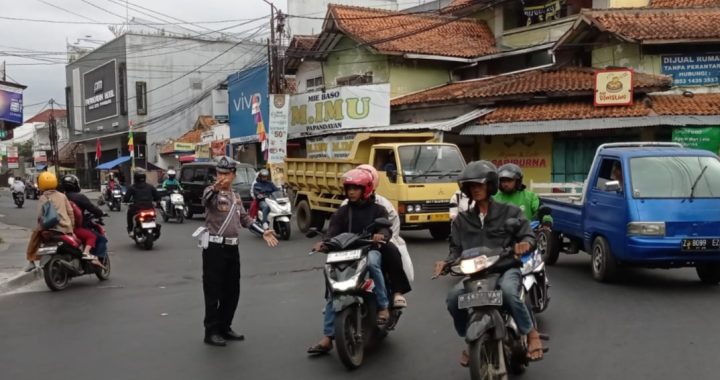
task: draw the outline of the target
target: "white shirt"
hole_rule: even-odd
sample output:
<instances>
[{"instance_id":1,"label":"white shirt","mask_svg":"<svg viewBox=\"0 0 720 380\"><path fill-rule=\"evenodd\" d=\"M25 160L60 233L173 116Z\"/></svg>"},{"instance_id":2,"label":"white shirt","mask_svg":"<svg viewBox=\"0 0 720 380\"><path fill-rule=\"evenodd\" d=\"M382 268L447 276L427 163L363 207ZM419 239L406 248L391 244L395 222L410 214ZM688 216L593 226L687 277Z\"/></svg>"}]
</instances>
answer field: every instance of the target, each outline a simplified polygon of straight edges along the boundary
<instances>
[{"instance_id":1,"label":"white shirt","mask_svg":"<svg viewBox=\"0 0 720 380\"><path fill-rule=\"evenodd\" d=\"M451 205L449 211L451 220L454 220L457 215L461 212L466 211L470 209L472 203L468 197L461 190L457 190L453 195L450 200Z\"/></svg>"},{"instance_id":2,"label":"white shirt","mask_svg":"<svg viewBox=\"0 0 720 380\"><path fill-rule=\"evenodd\" d=\"M23 182L18 180L15 180L12 186L12 192L25 192L25 186Z\"/></svg>"}]
</instances>

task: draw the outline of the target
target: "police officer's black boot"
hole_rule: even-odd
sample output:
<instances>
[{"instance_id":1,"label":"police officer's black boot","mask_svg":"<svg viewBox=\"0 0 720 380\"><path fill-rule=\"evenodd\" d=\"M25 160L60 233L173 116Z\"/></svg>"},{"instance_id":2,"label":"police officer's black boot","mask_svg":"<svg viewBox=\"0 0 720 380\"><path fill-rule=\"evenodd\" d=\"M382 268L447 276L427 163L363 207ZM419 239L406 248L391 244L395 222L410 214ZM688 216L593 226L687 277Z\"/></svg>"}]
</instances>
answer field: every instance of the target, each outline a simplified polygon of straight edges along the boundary
<instances>
[{"instance_id":1,"label":"police officer's black boot","mask_svg":"<svg viewBox=\"0 0 720 380\"><path fill-rule=\"evenodd\" d=\"M204 341L206 344L214 346L223 347L227 345L227 343L225 339L219 334L215 332L211 332L213 333L206 333L206 335Z\"/></svg>"},{"instance_id":2,"label":"police officer's black boot","mask_svg":"<svg viewBox=\"0 0 720 380\"><path fill-rule=\"evenodd\" d=\"M222 333L222 336L225 340L242 341L245 339L244 335L236 333L236 332L231 329L229 329Z\"/></svg>"}]
</instances>

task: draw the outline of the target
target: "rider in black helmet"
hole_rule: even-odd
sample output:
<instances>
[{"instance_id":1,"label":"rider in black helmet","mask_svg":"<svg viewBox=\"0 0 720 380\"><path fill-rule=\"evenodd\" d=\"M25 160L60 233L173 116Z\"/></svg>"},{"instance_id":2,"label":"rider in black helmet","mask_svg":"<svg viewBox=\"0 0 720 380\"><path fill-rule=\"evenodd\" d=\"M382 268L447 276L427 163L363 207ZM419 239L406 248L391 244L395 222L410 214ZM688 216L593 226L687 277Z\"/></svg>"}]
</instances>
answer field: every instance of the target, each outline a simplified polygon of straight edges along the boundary
<instances>
[{"instance_id":1,"label":"rider in black helmet","mask_svg":"<svg viewBox=\"0 0 720 380\"><path fill-rule=\"evenodd\" d=\"M77 228L83 228L95 236L94 248L93 246L95 256L105 257L107 249L107 238L92 228L91 221L81 217L86 213L90 214L98 218L105 216L105 213L91 202L85 195L80 192L81 190L78 177L74 175L64 175L60 180L58 190L64 193L68 199L78 207L82 221L79 223L77 217L75 220L75 232L78 237L82 237L83 233L78 233Z\"/></svg>"},{"instance_id":2,"label":"rider in black helmet","mask_svg":"<svg viewBox=\"0 0 720 380\"><path fill-rule=\"evenodd\" d=\"M133 175L134 183L127 191L123 200L126 203L133 201L133 204L128 208L127 215L127 229L128 233L132 238L133 218L140 210L154 209L154 203L159 202L160 198L156 188L146 183L146 174L143 169L137 168Z\"/></svg>"},{"instance_id":3,"label":"rider in black helmet","mask_svg":"<svg viewBox=\"0 0 720 380\"><path fill-rule=\"evenodd\" d=\"M521 298L521 277L519 256L535 248L535 236L528 221L521 210L516 206L494 202L492 196L498 192L499 182L497 169L494 164L487 161L477 161L469 164L460 175L458 182L461 189L475 203L468 211L460 212L451 224L450 251L446 260L436 263L436 274L440 274L446 266L458 261L463 251L471 248L484 247L492 249L503 248L509 236L514 244L513 251L518 265L504 272L497 283L503 294L503 304L508 307L521 333L528 336L528 359L537 360L542 358L543 351L539 335L535 329L527 307ZM465 336L468 320L468 312L458 308L458 297L465 292L464 285L462 281L449 292L447 299L447 307L454 321L455 329L461 337ZM505 221L514 217L522 222L520 229L512 235L505 228ZM463 351L460 364L466 367L469 360L468 352Z\"/></svg>"}]
</instances>

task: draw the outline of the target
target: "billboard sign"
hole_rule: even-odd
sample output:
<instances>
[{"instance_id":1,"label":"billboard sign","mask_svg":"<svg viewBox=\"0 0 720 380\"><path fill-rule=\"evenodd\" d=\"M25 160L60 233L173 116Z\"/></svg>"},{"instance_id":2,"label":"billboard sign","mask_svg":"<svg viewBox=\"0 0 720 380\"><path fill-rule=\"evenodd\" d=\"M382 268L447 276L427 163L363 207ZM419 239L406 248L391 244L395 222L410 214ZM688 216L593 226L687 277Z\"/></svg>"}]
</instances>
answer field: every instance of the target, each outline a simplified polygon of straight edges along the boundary
<instances>
[{"instance_id":1,"label":"billboard sign","mask_svg":"<svg viewBox=\"0 0 720 380\"><path fill-rule=\"evenodd\" d=\"M372 84L374 85L348 86L328 90L324 92L319 91L290 96L290 122L289 133L290 137L299 137L325 134L335 131L340 132L344 129L351 129L362 128L371 131L373 127L390 126L390 84Z\"/></svg>"},{"instance_id":2,"label":"billboard sign","mask_svg":"<svg viewBox=\"0 0 720 380\"><path fill-rule=\"evenodd\" d=\"M0 89L0 120L10 123L21 125L23 122L23 95L21 90L6 86L2 86Z\"/></svg>"},{"instance_id":3,"label":"billboard sign","mask_svg":"<svg viewBox=\"0 0 720 380\"><path fill-rule=\"evenodd\" d=\"M717 154L720 149L720 127L714 126L702 127L697 128L687 127L682 127L674 128L672 132L672 141L680 143L684 146L689 148L702 149L710 151Z\"/></svg>"},{"instance_id":4,"label":"billboard sign","mask_svg":"<svg viewBox=\"0 0 720 380\"><path fill-rule=\"evenodd\" d=\"M7 148L7 152L8 168L11 169L15 169L19 168L19 162L18 147L14 146L8 146Z\"/></svg>"},{"instance_id":5,"label":"billboard sign","mask_svg":"<svg viewBox=\"0 0 720 380\"><path fill-rule=\"evenodd\" d=\"M268 65L262 65L238 72L228 77L228 86L230 137L232 143L241 143L257 141L257 122L253 112L253 107L254 99L259 102L263 122L268 120L269 107L268 94Z\"/></svg>"},{"instance_id":6,"label":"billboard sign","mask_svg":"<svg viewBox=\"0 0 720 380\"><path fill-rule=\"evenodd\" d=\"M283 163L287 153L287 139L289 120L289 95L281 94L276 95L271 95L271 103L268 134L269 146L268 163L273 164L278 164Z\"/></svg>"},{"instance_id":7,"label":"billboard sign","mask_svg":"<svg viewBox=\"0 0 720 380\"><path fill-rule=\"evenodd\" d=\"M716 85L720 84L720 52L713 54L694 54L684 55L662 56L662 73L673 77L673 85L678 86L699 86Z\"/></svg>"},{"instance_id":8,"label":"billboard sign","mask_svg":"<svg viewBox=\"0 0 720 380\"><path fill-rule=\"evenodd\" d=\"M601 106L629 106L633 104L633 71L630 69L611 69L607 70L595 70L595 89L594 104L596 107Z\"/></svg>"},{"instance_id":9,"label":"billboard sign","mask_svg":"<svg viewBox=\"0 0 720 380\"><path fill-rule=\"evenodd\" d=\"M85 123L90 123L117 116L118 114L118 98L116 60L112 60L83 74L83 106L85 114Z\"/></svg>"}]
</instances>

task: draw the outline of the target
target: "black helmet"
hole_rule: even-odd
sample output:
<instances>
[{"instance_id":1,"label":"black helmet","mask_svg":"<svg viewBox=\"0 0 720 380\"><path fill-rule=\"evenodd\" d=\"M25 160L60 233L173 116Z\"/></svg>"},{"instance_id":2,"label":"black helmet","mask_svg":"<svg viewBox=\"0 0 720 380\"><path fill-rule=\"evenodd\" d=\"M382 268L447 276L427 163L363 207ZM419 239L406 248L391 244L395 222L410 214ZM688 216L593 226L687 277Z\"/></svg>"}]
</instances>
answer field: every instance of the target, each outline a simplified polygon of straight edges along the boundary
<instances>
[{"instance_id":1,"label":"black helmet","mask_svg":"<svg viewBox=\"0 0 720 380\"><path fill-rule=\"evenodd\" d=\"M458 178L458 183L462 191L472 200L472 195L470 192L469 184L474 183L485 183L487 186L488 196L492 196L497 193L499 185L499 179L496 166L488 161L483 160L471 162L463 171Z\"/></svg>"},{"instance_id":2,"label":"black helmet","mask_svg":"<svg viewBox=\"0 0 720 380\"><path fill-rule=\"evenodd\" d=\"M501 166L498 170L500 179L506 178L515 179L516 181L515 187L515 191L523 189L523 174L522 170L517 164L508 163Z\"/></svg>"},{"instance_id":3,"label":"black helmet","mask_svg":"<svg viewBox=\"0 0 720 380\"><path fill-rule=\"evenodd\" d=\"M220 158L216 160L217 164L216 169L218 173L234 173L236 170L236 165L235 161L230 158L226 156L221 156Z\"/></svg>"},{"instance_id":4,"label":"black helmet","mask_svg":"<svg viewBox=\"0 0 720 380\"><path fill-rule=\"evenodd\" d=\"M78 177L74 175L66 175L61 178L59 188L60 191L66 193L71 193L80 192L80 188L79 181Z\"/></svg>"},{"instance_id":5,"label":"black helmet","mask_svg":"<svg viewBox=\"0 0 720 380\"><path fill-rule=\"evenodd\" d=\"M142 168L137 168L134 172L133 176L135 184L136 183L142 183L146 182L146 175L145 170L141 169Z\"/></svg>"}]
</instances>

